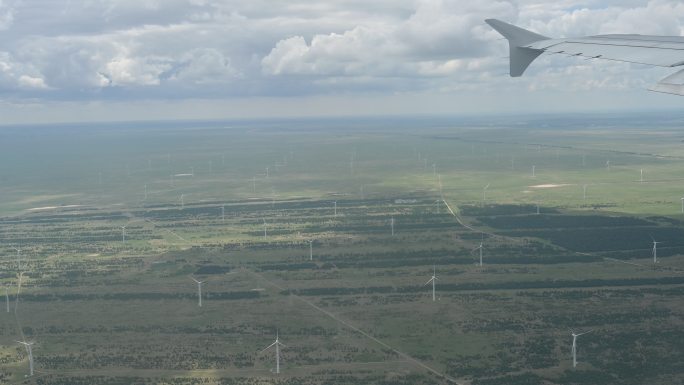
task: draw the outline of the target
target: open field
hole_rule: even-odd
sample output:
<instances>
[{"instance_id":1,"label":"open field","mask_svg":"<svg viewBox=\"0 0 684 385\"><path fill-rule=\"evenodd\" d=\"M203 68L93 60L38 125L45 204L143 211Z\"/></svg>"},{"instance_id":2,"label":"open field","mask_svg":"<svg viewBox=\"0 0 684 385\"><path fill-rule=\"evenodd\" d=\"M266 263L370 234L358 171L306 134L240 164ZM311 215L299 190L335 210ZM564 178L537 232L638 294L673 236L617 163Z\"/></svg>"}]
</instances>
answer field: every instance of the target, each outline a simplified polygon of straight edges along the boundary
<instances>
[{"instance_id":1,"label":"open field","mask_svg":"<svg viewBox=\"0 0 684 385\"><path fill-rule=\"evenodd\" d=\"M144 124L80 127L0 127L0 277L10 300L0 308L0 382L18 384L476 384L671 384L684 381L684 205L684 148L683 119L637 116L623 117L596 116L573 120L556 117L474 120L426 119ZM28 378L28 356L16 340L34 341L35 375ZM275 350L261 351L275 340L276 332L283 343L280 375L275 373ZM570 330L593 332L578 338L578 366L572 367ZM435 302L428 284L434 270L437 277ZM193 277L203 281L201 308ZM658 263L653 264L653 239L657 240Z\"/></svg>"}]
</instances>

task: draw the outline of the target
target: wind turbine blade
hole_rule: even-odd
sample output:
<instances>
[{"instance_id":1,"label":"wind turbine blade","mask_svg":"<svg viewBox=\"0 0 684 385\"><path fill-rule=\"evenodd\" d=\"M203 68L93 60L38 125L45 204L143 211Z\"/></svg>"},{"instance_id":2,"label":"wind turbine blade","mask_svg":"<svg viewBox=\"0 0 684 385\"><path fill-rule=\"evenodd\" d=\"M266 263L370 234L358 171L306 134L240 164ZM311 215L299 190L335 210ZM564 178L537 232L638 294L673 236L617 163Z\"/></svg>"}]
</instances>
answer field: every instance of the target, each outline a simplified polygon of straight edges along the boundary
<instances>
[{"instance_id":1,"label":"wind turbine blade","mask_svg":"<svg viewBox=\"0 0 684 385\"><path fill-rule=\"evenodd\" d=\"M584 335L589 333L593 331L594 330L591 330L578 334L578 336Z\"/></svg>"},{"instance_id":2,"label":"wind turbine blade","mask_svg":"<svg viewBox=\"0 0 684 385\"><path fill-rule=\"evenodd\" d=\"M429 279L424 285L425 286L427 285L435 279L435 277L433 277Z\"/></svg>"},{"instance_id":3,"label":"wind turbine blade","mask_svg":"<svg viewBox=\"0 0 684 385\"><path fill-rule=\"evenodd\" d=\"M265 351L269 349L278 343L280 342L275 342L273 343L259 352L259 353L263 353Z\"/></svg>"}]
</instances>

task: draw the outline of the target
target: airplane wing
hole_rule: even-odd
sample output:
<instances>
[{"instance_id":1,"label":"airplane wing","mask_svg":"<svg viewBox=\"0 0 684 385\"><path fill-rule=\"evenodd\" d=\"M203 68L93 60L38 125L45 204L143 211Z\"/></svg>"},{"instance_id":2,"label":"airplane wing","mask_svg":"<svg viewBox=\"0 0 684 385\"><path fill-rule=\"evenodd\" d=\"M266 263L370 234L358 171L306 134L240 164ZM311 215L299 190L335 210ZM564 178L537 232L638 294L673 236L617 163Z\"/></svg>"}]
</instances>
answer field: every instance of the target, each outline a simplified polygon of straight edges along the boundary
<instances>
[{"instance_id":1,"label":"airplane wing","mask_svg":"<svg viewBox=\"0 0 684 385\"><path fill-rule=\"evenodd\" d=\"M635 35L602 35L574 38L552 39L504 22L494 19L487 19L486 22L509 41L510 57L510 76L519 77L536 58L543 53L559 54L650 65L664 67L676 67L684 65L684 36L657 36ZM649 90L679 95L684 95L684 70L680 70L657 83Z\"/></svg>"}]
</instances>

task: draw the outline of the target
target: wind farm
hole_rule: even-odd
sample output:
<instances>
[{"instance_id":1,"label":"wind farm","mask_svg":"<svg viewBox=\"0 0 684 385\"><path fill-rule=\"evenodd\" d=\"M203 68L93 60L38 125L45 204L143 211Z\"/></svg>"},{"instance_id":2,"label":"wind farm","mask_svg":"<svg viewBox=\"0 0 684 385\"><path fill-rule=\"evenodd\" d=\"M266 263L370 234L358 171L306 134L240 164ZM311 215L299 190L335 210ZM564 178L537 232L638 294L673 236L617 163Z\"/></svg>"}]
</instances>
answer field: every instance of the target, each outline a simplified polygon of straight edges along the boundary
<instances>
[{"instance_id":1,"label":"wind farm","mask_svg":"<svg viewBox=\"0 0 684 385\"><path fill-rule=\"evenodd\" d=\"M0 313L0 382L16 384L421 384L507 385L512 384L672 384L682 377L684 354L681 299L684 292L684 152L680 128L684 120L635 115L628 118L607 115L584 119L521 117L515 125L498 118L368 119L159 123L127 123L115 128L81 127L2 127L0 172L0 263L7 311ZM79 144L66 140L62 130L78 134Z\"/></svg>"}]
</instances>

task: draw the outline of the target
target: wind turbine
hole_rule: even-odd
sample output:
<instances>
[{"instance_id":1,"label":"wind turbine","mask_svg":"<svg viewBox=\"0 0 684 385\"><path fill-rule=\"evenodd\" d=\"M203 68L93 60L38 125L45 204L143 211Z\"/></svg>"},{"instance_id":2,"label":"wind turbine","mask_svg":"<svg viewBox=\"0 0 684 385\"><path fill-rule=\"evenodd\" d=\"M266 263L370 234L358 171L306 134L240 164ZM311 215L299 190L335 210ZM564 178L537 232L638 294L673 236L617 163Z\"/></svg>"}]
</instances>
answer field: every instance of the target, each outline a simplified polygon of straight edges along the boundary
<instances>
[{"instance_id":1,"label":"wind turbine","mask_svg":"<svg viewBox=\"0 0 684 385\"><path fill-rule=\"evenodd\" d=\"M640 183L643 183L643 169L640 169Z\"/></svg>"},{"instance_id":2,"label":"wind turbine","mask_svg":"<svg viewBox=\"0 0 684 385\"><path fill-rule=\"evenodd\" d=\"M536 215L539 215L540 213L540 206L537 202L536 207Z\"/></svg>"},{"instance_id":3,"label":"wind turbine","mask_svg":"<svg viewBox=\"0 0 684 385\"><path fill-rule=\"evenodd\" d=\"M606 164L607 171L610 171L610 160L608 160L607 159Z\"/></svg>"},{"instance_id":4,"label":"wind turbine","mask_svg":"<svg viewBox=\"0 0 684 385\"><path fill-rule=\"evenodd\" d=\"M15 300L15 307L14 311L15 315L17 313L19 298L22 280L23 274L23 272L21 272L17 274L18 276L18 287Z\"/></svg>"},{"instance_id":5,"label":"wind turbine","mask_svg":"<svg viewBox=\"0 0 684 385\"><path fill-rule=\"evenodd\" d=\"M310 261L314 260L313 259L313 240L309 240L308 243L309 241L310 251Z\"/></svg>"},{"instance_id":6,"label":"wind turbine","mask_svg":"<svg viewBox=\"0 0 684 385\"><path fill-rule=\"evenodd\" d=\"M681 198L682 206L681 211L684 215L684 197Z\"/></svg>"},{"instance_id":7,"label":"wind turbine","mask_svg":"<svg viewBox=\"0 0 684 385\"><path fill-rule=\"evenodd\" d=\"M17 341L16 342L23 345L24 345L26 349L28 354L29 362L30 376L34 376L34 365L33 361L32 348L33 342Z\"/></svg>"},{"instance_id":8,"label":"wind turbine","mask_svg":"<svg viewBox=\"0 0 684 385\"><path fill-rule=\"evenodd\" d=\"M256 191L256 178L257 177L253 176L252 181L253 189L253 193L257 192Z\"/></svg>"},{"instance_id":9,"label":"wind turbine","mask_svg":"<svg viewBox=\"0 0 684 385\"><path fill-rule=\"evenodd\" d=\"M222 222L225 222L225 205L222 205L221 210Z\"/></svg>"},{"instance_id":10,"label":"wind turbine","mask_svg":"<svg viewBox=\"0 0 684 385\"><path fill-rule=\"evenodd\" d=\"M653 244L652 253L654 266L657 262L657 244L661 243L663 242L659 242L652 238Z\"/></svg>"},{"instance_id":11,"label":"wind turbine","mask_svg":"<svg viewBox=\"0 0 684 385\"><path fill-rule=\"evenodd\" d=\"M534 178L536 177L535 172L536 166L533 165L532 168L532 173L531 177Z\"/></svg>"},{"instance_id":12,"label":"wind turbine","mask_svg":"<svg viewBox=\"0 0 684 385\"><path fill-rule=\"evenodd\" d=\"M197 283L198 287L198 307L202 307L202 283L205 281L200 281L196 279L193 277L191 277L193 281Z\"/></svg>"},{"instance_id":13,"label":"wind turbine","mask_svg":"<svg viewBox=\"0 0 684 385\"><path fill-rule=\"evenodd\" d=\"M575 368L577 364L576 354L577 352L576 344L577 338L578 337L586 334L592 332L592 330L591 330L581 333L576 333L572 331L571 332L573 339L572 346L572 350L573 368Z\"/></svg>"},{"instance_id":14,"label":"wind turbine","mask_svg":"<svg viewBox=\"0 0 684 385\"><path fill-rule=\"evenodd\" d=\"M583 200L586 200L586 194L588 185L586 184L584 184L583 187Z\"/></svg>"},{"instance_id":15,"label":"wind turbine","mask_svg":"<svg viewBox=\"0 0 684 385\"><path fill-rule=\"evenodd\" d=\"M181 209L184 209L184 194L181 194L180 198L181 204Z\"/></svg>"},{"instance_id":16,"label":"wind turbine","mask_svg":"<svg viewBox=\"0 0 684 385\"><path fill-rule=\"evenodd\" d=\"M337 201L334 201L334 215L336 218L337 214Z\"/></svg>"},{"instance_id":17,"label":"wind turbine","mask_svg":"<svg viewBox=\"0 0 684 385\"><path fill-rule=\"evenodd\" d=\"M392 217L390 222L391 226L391 235L394 236L394 227L395 221L393 217Z\"/></svg>"},{"instance_id":18,"label":"wind turbine","mask_svg":"<svg viewBox=\"0 0 684 385\"><path fill-rule=\"evenodd\" d=\"M266 174L266 178L269 178L269 167L267 167L265 168Z\"/></svg>"},{"instance_id":19,"label":"wind turbine","mask_svg":"<svg viewBox=\"0 0 684 385\"><path fill-rule=\"evenodd\" d=\"M433 302L436 300L435 295L435 287L437 278L436 275L436 269L434 265L433 266L433 273L432 277L423 285L425 286L432 282L432 298Z\"/></svg>"},{"instance_id":20,"label":"wind turbine","mask_svg":"<svg viewBox=\"0 0 684 385\"><path fill-rule=\"evenodd\" d=\"M479 249L479 266L482 267L483 265L483 239L477 248L473 249L473 252Z\"/></svg>"},{"instance_id":21,"label":"wind turbine","mask_svg":"<svg viewBox=\"0 0 684 385\"><path fill-rule=\"evenodd\" d=\"M280 346L281 346L285 347L286 346L279 341L279 335L277 331L277 333L275 342L270 345L262 350L260 353L262 353L270 348L275 346L276 356L276 374L280 374Z\"/></svg>"},{"instance_id":22,"label":"wind turbine","mask_svg":"<svg viewBox=\"0 0 684 385\"><path fill-rule=\"evenodd\" d=\"M6 288L6 305L7 313L10 313L10 309L9 294L9 285L6 285L5 290Z\"/></svg>"},{"instance_id":23,"label":"wind turbine","mask_svg":"<svg viewBox=\"0 0 684 385\"><path fill-rule=\"evenodd\" d=\"M147 188L147 184L145 184L144 187L144 200L147 200L148 196Z\"/></svg>"},{"instance_id":24,"label":"wind turbine","mask_svg":"<svg viewBox=\"0 0 684 385\"><path fill-rule=\"evenodd\" d=\"M123 225L125 226L120 226L120 227L122 230L122 243L125 244L125 237L126 233L125 230L127 225Z\"/></svg>"},{"instance_id":25,"label":"wind turbine","mask_svg":"<svg viewBox=\"0 0 684 385\"><path fill-rule=\"evenodd\" d=\"M487 184L483 189L483 204L485 203L486 199L486 192L490 185L491 184Z\"/></svg>"},{"instance_id":26,"label":"wind turbine","mask_svg":"<svg viewBox=\"0 0 684 385\"><path fill-rule=\"evenodd\" d=\"M267 237L267 224L265 220L265 218L263 218L264 235L264 237Z\"/></svg>"}]
</instances>

